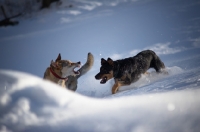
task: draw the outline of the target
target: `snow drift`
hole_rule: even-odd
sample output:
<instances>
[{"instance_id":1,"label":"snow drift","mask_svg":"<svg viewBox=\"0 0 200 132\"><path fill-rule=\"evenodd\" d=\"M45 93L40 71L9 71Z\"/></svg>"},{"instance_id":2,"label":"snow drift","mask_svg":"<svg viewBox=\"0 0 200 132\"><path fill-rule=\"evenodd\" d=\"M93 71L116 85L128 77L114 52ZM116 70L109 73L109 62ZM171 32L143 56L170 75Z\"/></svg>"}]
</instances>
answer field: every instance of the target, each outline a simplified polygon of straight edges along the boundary
<instances>
[{"instance_id":1,"label":"snow drift","mask_svg":"<svg viewBox=\"0 0 200 132\"><path fill-rule=\"evenodd\" d=\"M198 89L200 84L200 70L190 71L175 75L160 81L145 86L140 88L140 92L147 88L148 90L142 94L136 94L139 90L129 90L121 92L115 95L119 97L104 99L90 98L64 89L52 83L31 75L14 71L2 71L1 69L0 74L0 131L13 131L17 132L30 131L28 132L37 131L53 131L77 131L88 132L92 131L99 132L112 132L121 131L142 132L146 131L151 132L160 131L164 132L191 131L196 132L200 130L200 116L199 112L200 106L200 89ZM170 88L177 88L175 92L161 92L160 82L165 87L161 89ZM160 89L160 91L155 93L146 92L151 89ZM181 85L179 84L181 79Z\"/></svg>"}]
</instances>

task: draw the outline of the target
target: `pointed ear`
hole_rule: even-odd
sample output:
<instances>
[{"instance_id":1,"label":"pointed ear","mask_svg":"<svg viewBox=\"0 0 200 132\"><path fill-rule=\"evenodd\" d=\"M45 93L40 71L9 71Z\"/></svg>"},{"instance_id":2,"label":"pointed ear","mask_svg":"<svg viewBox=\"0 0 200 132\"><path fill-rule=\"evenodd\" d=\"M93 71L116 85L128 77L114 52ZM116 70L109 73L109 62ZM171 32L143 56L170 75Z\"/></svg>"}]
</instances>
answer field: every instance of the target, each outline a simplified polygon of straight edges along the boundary
<instances>
[{"instance_id":1,"label":"pointed ear","mask_svg":"<svg viewBox=\"0 0 200 132\"><path fill-rule=\"evenodd\" d=\"M113 65L113 60L110 58L108 58L107 61L110 65Z\"/></svg>"},{"instance_id":2,"label":"pointed ear","mask_svg":"<svg viewBox=\"0 0 200 132\"><path fill-rule=\"evenodd\" d=\"M101 58L101 65L102 65L107 62L104 58Z\"/></svg>"},{"instance_id":3,"label":"pointed ear","mask_svg":"<svg viewBox=\"0 0 200 132\"><path fill-rule=\"evenodd\" d=\"M61 60L61 57L60 52L56 60L57 61Z\"/></svg>"},{"instance_id":4,"label":"pointed ear","mask_svg":"<svg viewBox=\"0 0 200 132\"><path fill-rule=\"evenodd\" d=\"M51 65L54 67L56 67L56 61L55 63L52 59L51 61Z\"/></svg>"}]
</instances>

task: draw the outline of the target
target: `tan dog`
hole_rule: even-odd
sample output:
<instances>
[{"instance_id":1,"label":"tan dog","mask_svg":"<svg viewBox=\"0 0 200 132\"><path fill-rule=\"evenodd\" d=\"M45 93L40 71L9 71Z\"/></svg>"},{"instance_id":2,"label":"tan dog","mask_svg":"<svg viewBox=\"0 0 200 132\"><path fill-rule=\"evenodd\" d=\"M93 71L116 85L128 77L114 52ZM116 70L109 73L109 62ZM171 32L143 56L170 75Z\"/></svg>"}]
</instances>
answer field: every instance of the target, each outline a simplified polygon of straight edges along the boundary
<instances>
[{"instance_id":1,"label":"tan dog","mask_svg":"<svg viewBox=\"0 0 200 132\"><path fill-rule=\"evenodd\" d=\"M74 63L69 60L61 60L61 55L59 54L55 62L52 60L50 65L51 66L47 68L44 74L44 77L43 78L51 81L57 84L58 84L63 87L66 87L65 83L68 79L68 76L75 76L80 74L80 72L79 71L75 71L74 69L81 66L81 63L80 62Z\"/></svg>"}]
</instances>

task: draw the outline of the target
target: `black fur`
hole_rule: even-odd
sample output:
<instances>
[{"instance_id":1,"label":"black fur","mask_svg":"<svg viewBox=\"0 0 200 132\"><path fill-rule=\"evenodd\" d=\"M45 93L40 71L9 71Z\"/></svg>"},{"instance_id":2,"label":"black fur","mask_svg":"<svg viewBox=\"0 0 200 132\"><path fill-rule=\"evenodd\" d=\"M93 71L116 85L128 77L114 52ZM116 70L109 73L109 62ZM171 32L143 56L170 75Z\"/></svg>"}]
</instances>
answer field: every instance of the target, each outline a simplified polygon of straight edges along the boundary
<instances>
[{"instance_id":1,"label":"black fur","mask_svg":"<svg viewBox=\"0 0 200 132\"><path fill-rule=\"evenodd\" d=\"M164 63L160 60L160 58L156 55L154 51L150 50L146 50L139 53L135 56L119 60L113 61L112 59L108 58L106 62L106 60L102 58L101 63L102 67L101 65L100 72L94 77L97 79L102 79L101 83L107 83L105 82L113 77L115 80L115 82L120 83L120 86L125 85L129 85L134 82L138 80L141 76L141 74L144 74L149 68L153 68L157 71L155 72L161 72L161 69L164 69L165 67ZM112 74L112 76L109 75Z\"/></svg>"}]
</instances>

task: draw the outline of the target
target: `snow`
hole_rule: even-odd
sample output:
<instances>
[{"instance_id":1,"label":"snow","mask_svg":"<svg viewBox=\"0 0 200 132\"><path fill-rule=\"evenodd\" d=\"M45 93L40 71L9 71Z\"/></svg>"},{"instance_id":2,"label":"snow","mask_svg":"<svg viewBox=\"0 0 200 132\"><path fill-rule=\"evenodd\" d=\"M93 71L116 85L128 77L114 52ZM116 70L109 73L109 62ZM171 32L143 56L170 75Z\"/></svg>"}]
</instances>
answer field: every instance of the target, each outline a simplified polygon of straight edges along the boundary
<instances>
[{"instance_id":1,"label":"snow","mask_svg":"<svg viewBox=\"0 0 200 132\"><path fill-rule=\"evenodd\" d=\"M200 128L200 116L199 112L200 108L200 60L199 51L197 56L193 57L188 54L183 55L184 60L176 59L176 53L181 52L188 52L184 47L179 46L171 48L172 43L167 41L163 43L158 43L152 46L145 48L156 50L156 53L168 55L173 53L174 62L169 58L171 65L167 65L166 71L170 74L158 74L151 70L149 75L142 75L142 78L137 82L125 87L121 87L117 93L112 96L111 89L114 82L112 79L105 84L100 84L98 80L95 80L94 76L100 68L94 67L85 75L78 80L78 90L74 92L67 90L33 75L16 71L6 70L0 70L0 132L56 132L133 132L199 132ZM28 2L21 0L18 2L10 2L14 8L9 14L9 6L4 6L8 17L23 12L23 16L19 18L20 22L19 27L27 27L23 19L30 18L40 23L51 22L54 24L45 24L48 30L30 30L38 26L30 26L25 33L19 32L17 36L6 36L2 38L4 40L29 37L37 34L42 36L41 33L52 32L60 27L51 28L56 24L61 23L60 30L65 23L81 21L87 18L97 17L103 14L108 16L114 12L109 9L101 11L95 10L99 14L92 14L89 11L99 7L106 9L103 5L110 6L115 6L120 3L125 2L125 0L112 1L92 2L82 1L78 0L74 1L63 1L63 4L58 8L54 2L50 10L46 9L38 11L40 4L33 4L36 6L23 6L36 1L30 0ZM106 55L103 48L94 47L100 51L98 51L99 58L110 56L114 59L134 55L143 49L135 49L128 53L117 54L110 55ZM192 39L192 35L189 41L193 42L194 48L198 49L199 38ZM171 33L169 34L176 38L177 42L182 44L183 41ZM72 4L76 6L69 10L67 7ZM148 37L145 37L146 41L150 44ZM100 63L97 57L95 64ZM95 35L95 42L99 40ZM161 36L161 41L166 41ZM124 45L128 46L128 40ZM19 31L12 30L14 33ZM89 13L84 15L85 11ZM38 42L32 41L32 42L40 44ZM51 21L59 19L59 21ZM186 27L189 25L181 25ZM143 36L146 36L143 31ZM53 16L49 15L51 12Z\"/></svg>"},{"instance_id":2,"label":"snow","mask_svg":"<svg viewBox=\"0 0 200 132\"><path fill-rule=\"evenodd\" d=\"M90 75L79 78L82 79L84 78L84 82L83 82L79 80L77 92L81 94L86 95L92 97L97 97L99 98L106 97L112 94L111 91L112 86L114 85L114 81L113 79L108 81L106 84L100 84L100 81L95 80L94 75L99 71L95 70L93 72L89 73ZM157 74L154 69L150 69L148 72L151 74L147 75L142 75L141 79L134 83L129 86L126 86L120 87L119 92L131 89L133 89L134 92L136 92L137 88L139 88L146 85L152 84L152 83L157 81L161 81L161 80L166 78L183 72L183 71L180 67L174 66L172 67L167 67L166 70L166 72L170 73L168 75L164 74ZM89 86L86 88L81 86L84 86L82 85ZM147 89L142 89L147 91L148 88L147 86ZM90 87L94 85L96 87Z\"/></svg>"},{"instance_id":3,"label":"snow","mask_svg":"<svg viewBox=\"0 0 200 132\"><path fill-rule=\"evenodd\" d=\"M200 88L200 69L196 69L185 71L178 67L168 67L167 70L170 75L163 75L155 74L154 71L150 71L150 76L144 75L136 84L132 84L131 87L135 87L137 88L122 90L114 95L109 95L103 98L93 98L85 96L82 94L69 91L50 82L29 74L13 71L0 70L0 131L5 132L16 131L14 132L33 131L46 131L50 132L57 131L77 131L88 132L92 131L99 132L113 132L120 131L143 132L168 131L172 132L183 131L191 131L196 132L200 130L200 125L198 125L200 118L199 110L200 108ZM144 83L146 84L141 85L144 80L149 80ZM97 91L101 91L101 89L96 89Z\"/></svg>"}]
</instances>

